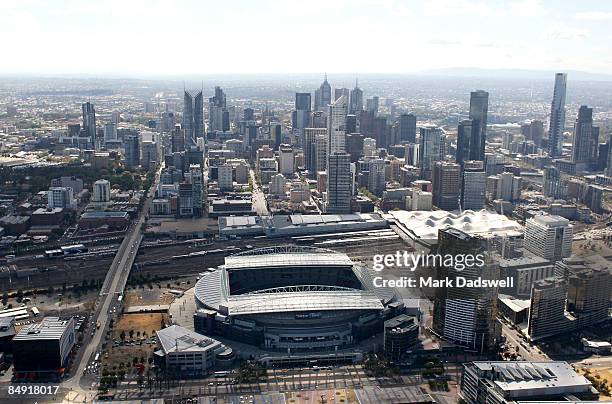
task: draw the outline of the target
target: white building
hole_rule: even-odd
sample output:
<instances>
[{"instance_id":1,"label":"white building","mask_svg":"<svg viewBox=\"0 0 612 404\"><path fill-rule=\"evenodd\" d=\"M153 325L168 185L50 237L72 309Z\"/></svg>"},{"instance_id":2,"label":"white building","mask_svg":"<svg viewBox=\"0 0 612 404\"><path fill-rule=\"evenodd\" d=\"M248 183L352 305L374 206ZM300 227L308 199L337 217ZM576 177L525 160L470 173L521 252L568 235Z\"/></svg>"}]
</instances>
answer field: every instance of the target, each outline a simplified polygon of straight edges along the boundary
<instances>
[{"instance_id":1,"label":"white building","mask_svg":"<svg viewBox=\"0 0 612 404\"><path fill-rule=\"evenodd\" d=\"M111 194L111 186L108 180L101 179L94 182L93 187L93 191L92 202L99 203L106 203L110 202Z\"/></svg>"},{"instance_id":2,"label":"white building","mask_svg":"<svg viewBox=\"0 0 612 404\"><path fill-rule=\"evenodd\" d=\"M345 130L348 101L344 95L341 96L335 101L329 105L328 124L328 148L327 146L328 157L335 153L341 153L345 152Z\"/></svg>"},{"instance_id":3,"label":"white building","mask_svg":"<svg viewBox=\"0 0 612 404\"><path fill-rule=\"evenodd\" d=\"M158 342L161 349L155 352L156 356L162 359L162 365L165 369L174 371L181 375L201 375L206 373L215 366L217 358L221 356L230 356L231 350L218 341L187 329L176 325L173 325L156 332Z\"/></svg>"},{"instance_id":4,"label":"white building","mask_svg":"<svg viewBox=\"0 0 612 404\"><path fill-rule=\"evenodd\" d=\"M233 171L232 166L228 164L224 164L217 167L218 173L218 186L221 191L228 191L233 189Z\"/></svg>"},{"instance_id":5,"label":"white building","mask_svg":"<svg viewBox=\"0 0 612 404\"><path fill-rule=\"evenodd\" d=\"M293 148L289 145L285 144L281 144L279 148L279 169L280 173L286 176L292 176L294 172L294 155Z\"/></svg>"},{"instance_id":6,"label":"white building","mask_svg":"<svg viewBox=\"0 0 612 404\"><path fill-rule=\"evenodd\" d=\"M270 183L270 193L274 195L284 195L285 193L285 189L287 181L286 180L284 175L282 174L277 174L273 176L272 177Z\"/></svg>"},{"instance_id":7,"label":"white building","mask_svg":"<svg viewBox=\"0 0 612 404\"><path fill-rule=\"evenodd\" d=\"M76 206L76 201L74 197L73 190L71 187L51 187L48 191L47 196L48 200L47 207L51 209L55 208L74 209Z\"/></svg>"},{"instance_id":8,"label":"white building","mask_svg":"<svg viewBox=\"0 0 612 404\"><path fill-rule=\"evenodd\" d=\"M433 194L430 192L423 191L419 189L415 189L412 194L411 203L411 210L416 211L432 211L432 204Z\"/></svg>"},{"instance_id":9,"label":"white building","mask_svg":"<svg viewBox=\"0 0 612 404\"><path fill-rule=\"evenodd\" d=\"M363 147L362 151L364 157L368 157L375 156L377 148L376 141L375 139L367 137L369 138L363 138Z\"/></svg>"},{"instance_id":10,"label":"white building","mask_svg":"<svg viewBox=\"0 0 612 404\"><path fill-rule=\"evenodd\" d=\"M573 233L573 228L568 219L559 216L551 215L537 215L527 220L525 228L525 240L524 244L525 248L540 257L553 261L557 261L562 258L571 256Z\"/></svg>"}]
</instances>

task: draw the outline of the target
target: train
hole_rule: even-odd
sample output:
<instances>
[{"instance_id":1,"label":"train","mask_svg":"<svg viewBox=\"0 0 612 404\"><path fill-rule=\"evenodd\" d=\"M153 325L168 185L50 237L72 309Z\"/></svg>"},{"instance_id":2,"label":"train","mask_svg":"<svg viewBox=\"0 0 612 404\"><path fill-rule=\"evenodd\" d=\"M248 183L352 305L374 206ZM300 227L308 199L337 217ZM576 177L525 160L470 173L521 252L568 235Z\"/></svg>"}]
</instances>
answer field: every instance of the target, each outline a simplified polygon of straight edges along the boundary
<instances>
[{"instance_id":1,"label":"train","mask_svg":"<svg viewBox=\"0 0 612 404\"><path fill-rule=\"evenodd\" d=\"M88 252L88 248L81 244L62 246L58 249L48 250L45 251L45 256L48 258L57 258L86 253Z\"/></svg>"}]
</instances>

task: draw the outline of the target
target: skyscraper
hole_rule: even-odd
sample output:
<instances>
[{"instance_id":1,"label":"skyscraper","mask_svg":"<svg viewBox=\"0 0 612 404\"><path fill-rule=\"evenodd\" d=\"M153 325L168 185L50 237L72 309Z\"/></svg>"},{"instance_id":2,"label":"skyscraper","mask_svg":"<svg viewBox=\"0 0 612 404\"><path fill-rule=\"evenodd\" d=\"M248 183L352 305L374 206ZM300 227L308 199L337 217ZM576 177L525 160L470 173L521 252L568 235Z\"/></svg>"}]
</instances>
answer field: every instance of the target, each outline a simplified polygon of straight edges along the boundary
<instances>
[{"instance_id":1,"label":"skyscraper","mask_svg":"<svg viewBox=\"0 0 612 404\"><path fill-rule=\"evenodd\" d=\"M555 81L554 92L551 107L551 112L549 130L549 140L548 144L549 148L549 155L554 158L561 156L562 148L563 136L565 121L565 108L566 96L567 74L563 73L557 73L555 76Z\"/></svg>"},{"instance_id":2,"label":"skyscraper","mask_svg":"<svg viewBox=\"0 0 612 404\"><path fill-rule=\"evenodd\" d=\"M96 150L99 149L99 144L96 134L96 118L94 105L88 102L82 104L82 112L83 130L85 137L89 138L90 143Z\"/></svg>"},{"instance_id":3,"label":"skyscraper","mask_svg":"<svg viewBox=\"0 0 612 404\"><path fill-rule=\"evenodd\" d=\"M224 132L229 130L229 113L227 109L226 96L223 90L219 86L215 86L215 95L209 98L209 129L211 132L220 131Z\"/></svg>"},{"instance_id":4,"label":"skyscraper","mask_svg":"<svg viewBox=\"0 0 612 404\"><path fill-rule=\"evenodd\" d=\"M370 113L374 115L378 114L379 103L379 99L378 95L373 97L366 100L366 110Z\"/></svg>"},{"instance_id":5,"label":"skyscraper","mask_svg":"<svg viewBox=\"0 0 612 404\"><path fill-rule=\"evenodd\" d=\"M576 164L578 170L584 169L587 163L589 163L592 156L592 144L591 146L593 127L593 121L592 108L591 109L584 105L580 106L574 128L574 133L572 147L572 162Z\"/></svg>"},{"instance_id":6,"label":"skyscraper","mask_svg":"<svg viewBox=\"0 0 612 404\"><path fill-rule=\"evenodd\" d=\"M331 104L331 87L327 80L327 74L325 74L323 83L320 86L315 92L315 107L314 105L316 111L326 111L329 104Z\"/></svg>"},{"instance_id":7,"label":"skyscraper","mask_svg":"<svg viewBox=\"0 0 612 404\"><path fill-rule=\"evenodd\" d=\"M478 90L470 93L470 104L469 117L472 121L472 134L469 149L470 153L469 158L471 160L477 160L484 161L484 155L487 126L488 104L489 92Z\"/></svg>"},{"instance_id":8,"label":"skyscraper","mask_svg":"<svg viewBox=\"0 0 612 404\"><path fill-rule=\"evenodd\" d=\"M347 110L347 99L343 96L342 96L329 105L328 110L328 156L330 156L334 153L338 152L342 153L345 152L345 129Z\"/></svg>"},{"instance_id":9,"label":"skyscraper","mask_svg":"<svg viewBox=\"0 0 612 404\"><path fill-rule=\"evenodd\" d=\"M304 144L303 148L304 152L304 164L310 178L316 178L317 166L317 158L316 153L317 149L316 140L317 136L326 136L327 130L324 128L304 128Z\"/></svg>"},{"instance_id":10,"label":"skyscraper","mask_svg":"<svg viewBox=\"0 0 612 404\"><path fill-rule=\"evenodd\" d=\"M406 142L411 143L415 143L416 139L416 116L412 114L404 114L406 113L400 115L399 120L399 141L402 143Z\"/></svg>"},{"instance_id":11,"label":"skyscraper","mask_svg":"<svg viewBox=\"0 0 612 404\"><path fill-rule=\"evenodd\" d=\"M309 126L310 117L311 111L311 93L296 93L295 98L295 109L292 113L292 128L300 130L300 131Z\"/></svg>"},{"instance_id":12,"label":"skyscraper","mask_svg":"<svg viewBox=\"0 0 612 404\"><path fill-rule=\"evenodd\" d=\"M335 88L334 91L334 101L338 99L342 96L344 96L346 100L347 104L348 104L350 96L350 90L347 88Z\"/></svg>"},{"instance_id":13,"label":"skyscraper","mask_svg":"<svg viewBox=\"0 0 612 404\"><path fill-rule=\"evenodd\" d=\"M125 149L125 163L128 168L132 169L138 167L140 163L140 143L138 135L129 135L124 139Z\"/></svg>"},{"instance_id":14,"label":"skyscraper","mask_svg":"<svg viewBox=\"0 0 612 404\"><path fill-rule=\"evenodd\" d=\"M385 169L386 165L384 159L377 158L369 161L368 164L368 168L369 172L368 177L368 190L375 195L381 196L385 190L386 183L385 178Z\"/></svg>"},{"instance_id":15,"label":"skyscraper","mask_svg":"<svg viewBox=\"0 0 612 404\"><path fill-rule=\"evenodd\" d=\"M420 144L419 148L420 156L420 161L421 177L428 180L431 179L431 175L434 167L435 162L439 160L440 148L440 141L443 134L442 130L440 128L433 126L420 127Z\"/></svg>"},{"instance_id":16,"label":"skyscraper","mask_svg":"<svg viewBox=\"0 0 612 404\"><path fill-rule=\"evenodd\" d=\"M467 119L460 122L458 126L457 144L456 153L456 162L462 165L465 160L470 160L470 155L471 147L473 136L474 129L473 120Z\"/></svg>"},{"instance_id":17,"label":"skyscraper","mask_svg":"<svg viewBox=\"0 0 612 404\"><path fill-rule=\"evenodd\" d=\"M536 215L526 221L525 229L524 244L525 248L540 257L553 261L557 261L570 256L572 250L573 232L573 228L568 219L562 217L553 215Z\"/></svg>"},{"instance_id":18,"label":"skyscraper","mask_svg":"<svg viewBox=\"0 0 612 404\"><path fill-rule=\"evenodd\" d=\"M440 335L449 340L482 352L494 346L498 331L496 324L498 288L489 287L483 288L473 287L450 287L435 288L433 328ZM438 232L438 248L437 253L443 256L450 254L454 256L458 254L482 255L484 266L466 266L462 271L455 266L437 265L436 270L436 279L452 279L455 286L458 277L474 280L479 278L486 279L499 279L499 266L491 255L489 245L491 239L478 236L472 236L456 228L449 227Z\"/></svg>"},{"instance_id":19,"label":"skyscraper","mask_svg":"<svg viewBox=\"0 0 612 404\"><path fill-rule=\"evenodd\" d=\"M442 210L452 211L458 209L459 205L461 177L461 169L458 164L445 162L437 162L434 168L432 184L433 186L433 204Z\"/></svg>"},{"instance_id":20,"label":"skyscraper","mask_svg":"<svg viewBox=\"0 0 612 404\"><path fill-rule=\"evenodd\" d=\"M184 93L184 98L183 121L182 127L184 131L185 143L186 147L195 146L197 143L197 138L204 137L203 97L202 91L192 92L185 90Z\"/></svg>"},{"instance_id":21,"label":"skyscraper","mask_svg":"<svg viewBox=\"0 0 612 404\"><path fill-rule=\"evenodd\" d=\"M482 161L464 161L463 170L463 174L461 192L461 208L464 210L474 210L474 211L483 209L485 201L486 185L486 174L484 170L484 165Z\"/></svg>"},{"instance_id":22,"label":"skyscraper","mask_svg":"<svg viewBox=\"0 0 612 404\"><path fill-rule=\"evenodd\" d=\"M606 174L608 177L612 177L612 133L608 138L608 152L607 161Z\"/></svg>"},{"instance_id":23,"label":"skyscraper","mask_svg":"<svg viewBox=\"0 0 612 404\"><path fill-rule=\"evenodd\" d=\"M325 205L325 213L337 214L350 213L351 209L350 207L352 187L352 179L350 159L349 153L336 152L328 156L327 175L327 189Z\"/></svg>"},{"instance_id":24,"label":"skyscraper","mask_svg":"<svg viewBox=\"0 0 612 404\"><path fill-rule=\"evenodd\" d=\"M555 277L545 279L536 281L532 286L528 322L528 333L531 339L535 340L560 333L572 329L573 325L565 314L565 305L567 293L567 282L561 278Z\"/></svg>"},{"instance_id":25,"label":"skyscraper","mask_svg":"<svg viewBox=\"0 0 612 404\"><path fill-rule=\"evenodd\" d=\"M355 88L351 90L350 95L350 103L349 112L358 116L363 109L363 92L359 86L356 78Z\"/></svg>"},{"instance_id":26,"label":"skyscraper","mask_svg":"<svg viewBox=\"0 0 612 404\"><path fill-rule=\"evenodd\" d=\"M174 130L171 135L171 151L174 153L181 152L185 152L185 135L181 125L175 125Z\"/></svg>"}]
</instances>

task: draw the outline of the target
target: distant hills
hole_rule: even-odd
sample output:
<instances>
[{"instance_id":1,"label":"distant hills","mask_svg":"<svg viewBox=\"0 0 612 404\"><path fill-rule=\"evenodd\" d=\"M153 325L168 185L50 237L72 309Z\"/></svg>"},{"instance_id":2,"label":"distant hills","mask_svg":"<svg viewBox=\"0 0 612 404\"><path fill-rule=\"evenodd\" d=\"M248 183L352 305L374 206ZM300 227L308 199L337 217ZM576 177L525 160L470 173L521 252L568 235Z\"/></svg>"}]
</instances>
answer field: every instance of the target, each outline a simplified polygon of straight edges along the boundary
<instances>
[{"instance_id":1,"label":"distant hills","mask_svg":"<svg viewBox=\"0 0 612 404\"><path fill-rule=\"evenodd\" d=\"M438 76L472 77L477 78L497 78L520 79L545 79L552 80L556 71L520 69L487 69L479 68L463 67L461 68L445 68L425 70L418 73L419 75ZM568 80L597 81L612 81L612 75L608 74L594 73L572 70L560 70L557 72L564 72L568 74Z\"/></svg>"}]
</instances>

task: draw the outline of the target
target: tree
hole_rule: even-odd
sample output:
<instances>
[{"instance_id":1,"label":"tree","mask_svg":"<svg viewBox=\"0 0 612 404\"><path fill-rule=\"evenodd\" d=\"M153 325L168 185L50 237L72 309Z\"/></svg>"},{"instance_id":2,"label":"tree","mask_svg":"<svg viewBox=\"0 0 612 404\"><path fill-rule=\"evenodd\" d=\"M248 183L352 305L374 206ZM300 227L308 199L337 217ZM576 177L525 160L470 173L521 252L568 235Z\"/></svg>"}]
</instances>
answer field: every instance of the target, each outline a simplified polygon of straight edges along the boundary
<instances>
[{"instance_id":1,"label":"tree","mask_svg":"<svg viewBox=\"0 0 612 404\"><path fill-rule=\"evenodd\" d=\"M123 341L125 341L126 334L124 330L122 330L120 334L120 339Z\"/></svg>"},{"instance_id":2,"label":"tree","mask_svg":"<svg viewBox=\"0 0 612 404\"><path fill-rule=\"evenodd\" d=\"M3 305L5 305L6 307L9 297L7 292L4 292L2 297L2 301Z\"/></svg>"}]
</instances>

